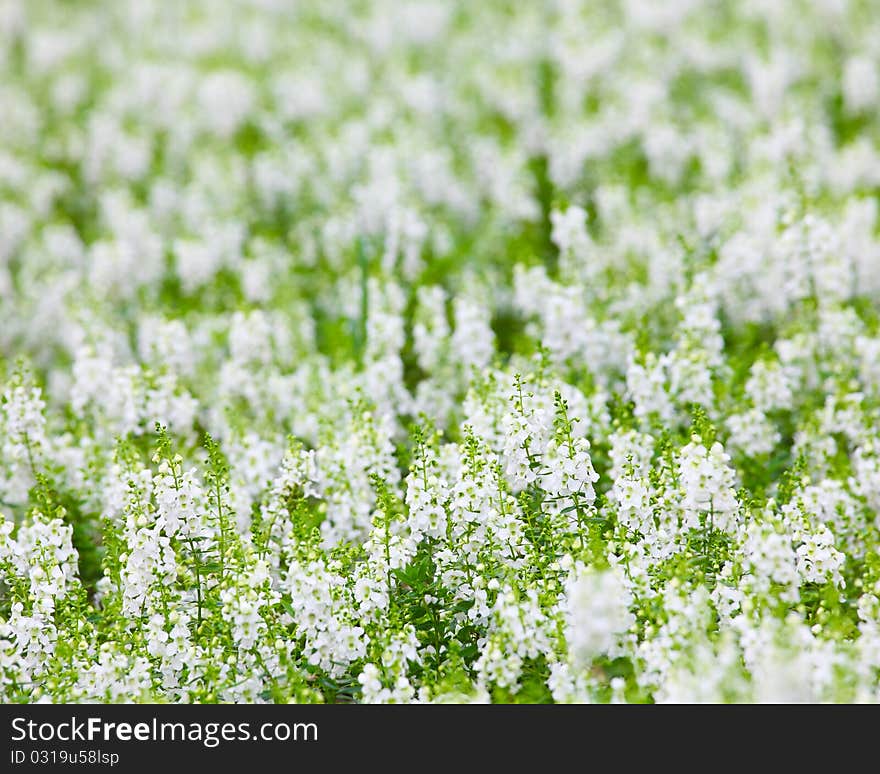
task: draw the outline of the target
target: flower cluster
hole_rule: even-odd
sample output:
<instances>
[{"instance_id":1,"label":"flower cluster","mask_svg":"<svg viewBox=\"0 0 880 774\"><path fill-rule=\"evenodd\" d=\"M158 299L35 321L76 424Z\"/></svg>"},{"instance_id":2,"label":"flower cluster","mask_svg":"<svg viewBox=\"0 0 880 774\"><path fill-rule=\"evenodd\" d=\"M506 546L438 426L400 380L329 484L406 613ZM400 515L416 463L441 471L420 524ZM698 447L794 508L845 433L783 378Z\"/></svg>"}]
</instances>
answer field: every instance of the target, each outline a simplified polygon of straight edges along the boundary
<instances>
[{"instance_id":1,"label":"flower cluster","mask_svg":"<svg viewBox=\"0 0 880 774\"><path fill-rule=\"evenodd\" d=\"M421 0L208 2L6 0L0 8L0 699L6 702L880 702L880 20L865 0L773 2L561 0L516 3Z\"/></svg>"}]
</instances>

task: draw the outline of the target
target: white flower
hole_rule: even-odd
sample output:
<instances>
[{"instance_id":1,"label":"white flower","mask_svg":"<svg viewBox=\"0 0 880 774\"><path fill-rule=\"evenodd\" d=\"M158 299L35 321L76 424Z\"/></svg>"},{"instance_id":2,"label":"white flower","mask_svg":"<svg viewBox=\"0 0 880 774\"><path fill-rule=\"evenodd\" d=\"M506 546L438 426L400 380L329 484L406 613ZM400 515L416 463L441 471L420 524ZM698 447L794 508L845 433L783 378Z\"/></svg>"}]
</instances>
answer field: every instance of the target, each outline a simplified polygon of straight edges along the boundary
<instances>
[{"instance_id":1,"label":"white flower","mask_svg":"<svg viewBox=\"0 0 880 774\"><path fill-rule=\"evenodd\" d=\"M735 473L729 465L730 457L725 453L722 445L716 441L708 450L696 436L692 441L680 451L678 469L684 492L684 500L683 505L686 511L701 514L709 514L715 528L731 532L735 525L735 513L738 507L734 489Z\"/></svg>"},{"instance_id":2,"label":"white flower","mask_svg":"<svg viewBox=\"0 0 880 774\"><path fill-rule=\"evenodd\" d=\"M588 666L594 658L613 651L619 639L631 626L634 619L629 609L632 599L629 591L614 570L600 571L589 570L582 564L578 563L569 575L566 583L564 609L566 626L565 635L569 653L575 666L581 668Z\"/></svg>"}]
</instances>

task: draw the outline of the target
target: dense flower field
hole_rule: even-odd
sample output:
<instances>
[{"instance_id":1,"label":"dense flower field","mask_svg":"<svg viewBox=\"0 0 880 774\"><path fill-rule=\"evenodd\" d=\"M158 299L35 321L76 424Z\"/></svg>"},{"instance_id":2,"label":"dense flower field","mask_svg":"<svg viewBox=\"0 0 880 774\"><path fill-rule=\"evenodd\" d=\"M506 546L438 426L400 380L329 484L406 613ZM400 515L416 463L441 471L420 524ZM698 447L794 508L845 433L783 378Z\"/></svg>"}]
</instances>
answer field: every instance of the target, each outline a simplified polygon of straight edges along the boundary
<instances>
[{"instance_id":1,"label":"dense flower field","mask_svg":"<svg viewBox=\"0 0 880 774\"><path fill-rule=\"evenodd\" d=\"M880 17L874 0L360 1L1 0L0 19L0 696L4 702L477 702L877 701L880 667Z\"/></svg>"}]
</instances>

